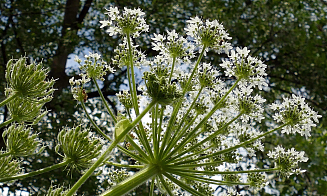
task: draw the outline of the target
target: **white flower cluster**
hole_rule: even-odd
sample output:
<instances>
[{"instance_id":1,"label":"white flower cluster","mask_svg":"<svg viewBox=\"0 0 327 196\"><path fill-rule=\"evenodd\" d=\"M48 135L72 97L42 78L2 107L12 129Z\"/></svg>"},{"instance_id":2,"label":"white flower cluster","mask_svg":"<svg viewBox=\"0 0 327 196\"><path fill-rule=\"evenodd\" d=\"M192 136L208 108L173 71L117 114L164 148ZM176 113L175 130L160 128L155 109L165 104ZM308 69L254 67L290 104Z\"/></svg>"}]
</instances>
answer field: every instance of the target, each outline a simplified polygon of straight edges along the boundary
<instances>
[{"instance_id":1,"label":"white flower cluster","mask_svg":"<svg viewBox=\"0 0 327 196\"><path fill-rule=\"evenodd\" d=\"M147 32L149 28L149 27L146 23L143 17L146 13L142 12L140 8L136 9L129 9L125 7L123 12L121 15L117 7L110 7L105 14L109 16L109 20L100 21L101 25L102 24L100 28L106 27L109 26L109 28L105 31L111 36L113 36L119 34L129 35L133 35L134 38L139 37L141 31L142 32Z\"/></svg>"},{"instance_id":2,"label":"white flower cluster","mask_svg":"<svg viewBox=\"0 0 327 196\"><path fill-rule=\"evenodd\" d=\"M308 158L304 156L304 151L299 152L292 148L285 151L284 147L278 146L273 150L275 151L269 151L268 156L270 158L274 159L275 161L276 166L280 169L280 173L284 176L288 177L293 174L296 173L296 174L305 172L305 170L295 169L295 167L297 167L299 162L307 162Z\"/></svg>"},{"instance_id":3,"label":"white flower cluster","mask_svg":"<svg viewBox=\"0 0 327 196\"><path fill-rule=\"evenodd\" d=\"M110 73L114 73L115 71L115 69L109 65L104 61L101 59L101 55L97 53L95 53L89 52L89 55L86 55L84 56L86 60L85 60L83 64L81 64L81 59L79 59L76 55L74 60L78 63L80 64L80 70L84 71L85 72L87 77L93 79L100 79L101 81L105 81L104 80L103 76L107 74L108 70Z\"/></svg>"},{"instance_id":4,"label":"white flower cluster","mask_svg":"<svg viewBox=\"0 0 327 196\"><path fill-rule=\"evenodd\" d=\"M238 85L240 86L233 91L234 95L235 96L231 97L231 102L234 106L235 110L236 110L245 114L241 116L242 121L245 122L249 121L250 119L255 120L259 122L264 118L263 111L264 113L263 104L266 100L259 95L252 96L251 94L253 90L250 86L246 86Z\"/></svg>"},{"instance_id":5,"label":"white flower cluster","mask_svg":"<svg viewBox=\"0 0 327 196\"><path fill-rule=\"evenodd\" d=\"M224 60L222 61L224 62L219 65L225 69L225 71L226 75L231 77L235 76L238 80L239 78L244 85L258 86L261 91L263 86L268 86L265 79L263 78L268 74L264 73L267 66L260 60L256 58L252 57L248 55L250 51L246 47L242 49L241 50L238 46L235 53L234 49L231 51L229 56L229 60Z\"/></svg>"},{"instance_id":6,"label":"white flower cluster","mask_svg":"<svg viewBox=\"0 0 327 196\"><path fill-rule=\"evenodd\" d=\"M230 131L230 135L231 137L235 137L236 136L238 140L237 144L239 144L248 140L255 138L263 133L261 132L260 132L254 128L251 124L242 122L243 123L236 122L234 123L232 123L229 127ZM264 151L264 146L261 142L261 139L259 139L243 147L247 150L248 156L252 157L257 156L254 154L258 151Z\"/></svg>"},{"instance_id":7,"label":"white flower cluster","mask_svg":"<svg viewBox=\"0 0 327 196\"><path fill-rule=\"evenodd\" d=\"M216 20L210 21L208 20L204 23L200 18L196 16L197 17L191 18L192 19L185 21L187 22L187 26L185 29L187 35L193 37L197 46L198 44L201 49L206 46L206 50L207 52L209 47L213 49L219 54L223 52L228 53L228 51L232 48L230 43L226 41L231 39L231 38L227 32L225 30L222 24L221 24Z\"/></svg>"},{"instance_id":8,"label":"white flower cluster","mask_svg":"<svg viewBox=\"0 0 327 196\"><path fill-rule=\"evenodd\" d=\"M173 58L174 59L182 59L186 63L190 63L189 59L194 57L194 52L193 54L194 46L194 45L189 43L186 39L181 36L177 34L175 30L169 31L167 29L167 36L166 36L159 34L154 34L154 38L152 38L153 42L152 41L153 50L159 51L161 53L158 53L164 57L165 58L169 60L167 61L172 63Z\"/></svg>"},{"instance_id":9,"label":"white flower cluster","mask_svg":"<svg viewBox=\"0 0 327 196\"><path fill-rule=\"evenodd\" d=\"M74 80L74 77L72 77L69 81L69 82L71 86L71 91L73 95L73 98L78 101L85 102L86 102L87 98L88 98L84 88L83 89L84 84L85 84L90 81L90 78L87 78L85 74L82 74L82 78L80 79Z\"/></svg>"},{"instance_id":10,"label":"white flower cluster","mask_svg":"<svg viewBox=\"0 0 327 196\"><path fill-rule=\"evenodd\" d=\"M319 115L313 110L309 107L307 103L305 103L305 99L299 96L292 94L292 98L288 98L284 97L282 104L276 103L271 104L271 109L276 111L273 117L276 121L287 125L282 128L282 133L288 133L286 134L294 133L298 132L303 136L309 137L310 135L311 127L316 127L315 123L319 123L318 118L321 118L321 115Z\"/></svg>"},{"instance_id":11,"label":"white flower cluster","mask_svg":"<svg viewBox=\"0 0 327 196\"><path fill-rule=\"evenodd\" d=\"M131 61L130 63L131 60L129 56L129 49L126 37L124 37L123 42L119 44L114 51L116 54L112 59L112 63L116 65L120 68L130 65ZM147 63L145 54L141 51L137 49L138 45L133 45L133 43L131 43L132 53L132 59L133 65L140 68L142 66L140 65L144 65Z\"/></svg>"},{"instance_id":12,"label":"white flower cluster","mask_svg":"<svg viewBox=\"0 0 327 196\"><path fill-rule=\"evenodd\" d=\"M89 55L84 56L86 60L85 60L83 64L82 65L82 60L75 56L75 61L80 64L80 70L84 71L86 73L82 73L78 75L82 78L76 80L73 76L69 81L69 82L72 87L71 86L71 91L75 100L81 101L85 102L87 99L87 95L83 87L87 83L92 79L97 80L95 79L100 79L101 81L105 81L104 80L103 76L107 74L107 72L114 73L115 71L116 70L101 59L101 55L97 53L91 53L90 51Z\"/></svg>"}]
</instances>

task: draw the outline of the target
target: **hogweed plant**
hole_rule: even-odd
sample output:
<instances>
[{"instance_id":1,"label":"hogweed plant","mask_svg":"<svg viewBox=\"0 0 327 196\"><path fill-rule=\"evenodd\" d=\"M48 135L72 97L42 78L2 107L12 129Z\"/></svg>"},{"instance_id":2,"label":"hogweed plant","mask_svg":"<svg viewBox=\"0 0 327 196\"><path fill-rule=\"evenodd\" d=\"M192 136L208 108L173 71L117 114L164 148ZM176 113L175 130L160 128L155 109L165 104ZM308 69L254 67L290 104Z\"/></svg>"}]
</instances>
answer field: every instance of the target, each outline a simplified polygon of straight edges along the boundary
<instances>
[{"instance_id":1,"label":"hogweed plant","mask_svg":"<svg viewBox=\"0 0 327 196\"><path fill-rule=\"evenodd\" d=\"M279 131L283 133L310 136L310 130L321 117L306 104L304 98L294 95L289 98L285 97L282 102L277 102L269 106L265 106L265 100L252 92L256 87L260 90L267 86L265 69L266 65L257 58L249 55L250 51L246 47L233 49L228 41L231 39L221 23L216 20L210 21L195 17L186 22L185 35L180 35L174 30L152 36L152 49L158 51L158 55L148 59L133 41L149 28L145 21L143 12L139 9L125 9L121 12L115 7L111 7L107 10L108 20L100 21L101 25L110 36L121 37L122 42L115 50L116 55L111 59L116 68L126 68L129 88L117 94L122 110L119 117L115 116L104 97L97 82L107 74L116 71L102 59L98 53L89 53L83 62L76 56L75 61L79 63L82 72L80 79L70 78L71 89L74 99L78 101L97 132L93 133L82 125L71 128L66 127L59 133L56 151L64 159L61 163L39 170L28 173L21 173L20 164L15 158L19 156L27 156L42 150L42 143L31 131L26 122L36 123L43 115L42 106L52 98L54 80L46 81L47 70L36 64L26 65L25 58L8 61L6 76L8 86L6 90L7 98L0 105L8 105L11 118L9 122L4 122L1 126L10 125L2 136L6 139L6 150L0 153L0 183L34 176L60 167L81 170L83 174L77 182L64 192L63 188L49 188L48 195L74 195L87 179L101 166L117 166L125 169L113 171L108 174L110 189L102 193L103 196L115 196L126 195L141 184L149 182L150 194L180 195L187 194L205 196L215 194L211 184L228 187L229 195L237 194L232 187L239 185L261 189L268 184L267 173L277 173L286 177L304 172L298 168L298 163L308 161L303 152L297 152L294 148L287 150L280 146L269 152L270 167L249 169L236 169L244 159L244 155L254 157L257 151L263 151L264 147L262 141L266 135ZM115 125L114 133L106 135L92 119L85 105L88 100L84 85L90 82L94 82L102 100ZM267 132L259 131L255 126L265 118L265 109L276 113L272 116L276 121ZM220 67L210 64L205 58L208 51L214 51L219 54L226 53L228 58L223 58ZM112 157L115 148L136 161L134 165L115 163ZM143 74L143 86L136 86L135 69L146 66L149 68ZM222 69L228 77L235 79L226 83L220 79L223 74ZM128 168L140 169L132 175L128 172Z\"/></svg>"}]
</instances>

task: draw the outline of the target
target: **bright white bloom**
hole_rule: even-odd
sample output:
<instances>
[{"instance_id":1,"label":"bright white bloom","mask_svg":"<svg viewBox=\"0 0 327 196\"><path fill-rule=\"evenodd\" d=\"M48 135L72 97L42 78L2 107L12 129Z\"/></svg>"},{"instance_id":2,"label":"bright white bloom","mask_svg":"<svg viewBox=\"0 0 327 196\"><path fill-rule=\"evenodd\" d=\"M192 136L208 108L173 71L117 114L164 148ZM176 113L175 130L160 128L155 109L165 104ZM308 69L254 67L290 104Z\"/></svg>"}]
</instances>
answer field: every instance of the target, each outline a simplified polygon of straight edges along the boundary
<instances>
[{"instance_id":1,"label":"bright white bloom","mask_svg":"<svg viewBox=\"0 0 327 196\"><path fill-rule=\"evenodd\" d=\"M194 57L194 52L193 54L194 46L194 45L189 43L186 39L178 35L174 30L170 31L167 31L168 36L167 37L159 34L154 34L154 38L152 38L153 42L152 41L153 50L159 51L160 53L159 54L168 59L169 62L172 62L174 58L175 60L182 59L184 62L189 63L190 61L189 59Z\"/></svg>"},{"instance_id":2,"label":"bright white bloom","mask_svg":"<svg viewBox=\"0 0 327 196\"><path fill-rule=\"evenodd\" d=\"M218 54L219 54L223 52L228 53L228 52L231 48L231 44L226 41L232 38L228 34L225 30L222 24L221 24L216 20L211 21L207 20L204 22L198 17L194 18L189 19L191 20L187 20L187 26L185 29L187 35L193 37L195 40L196 44L200 46L200 48L206 47L206 52L208 48L214 49Z\"/></svg>"},{"instance_id":3,"label":"bright white bloom","mask_svg":"<svg viewBox=\"0 0 327 196\"><path fill-rule=\"evenodd\" d=\"M241 80L242 85L258 86L261 91L263 86L269 86L264 78L267 74L265 72L267 65L266 65L260 60L256 58L249 56L248 55L250 51L245 47L246 48L241 49L237 47L235 53L235 50L232 50L229 56L229 60L224 60L222 61L224 62L219 65L225 69L225 71L226 75L231 77L235 76L236 78Z\"/></svg>"},{"instance_id":4,"label":"bright white bloom","mask_svg":"<svg viewBox=\"0 0 327 196\"><path fill-rule=\"evenodd\" d=\"M249 87L247 87L240 85L240 87L234 90L234 97L231 97L231 102L234 106L236 111L242 112L243 114L241 118L243 122L247 122L251 119L255 120L259 122L263 119L264 119L263 112L264 110L262 105L267 100L263 99L260 95L251 96L252 89Z\"/></svg>"},{"instance_id":5,"label":"bright white bloom","mask_svg":"<svg viewBox=\"0 0 327 196\"><path fill-rule=\"evenodd\" d=\"M117 54L112 58L112 63L116 65L121 68L125 66L130 65L130 60L128 46L127 40L125 37L123 40L123 43L119 44L115 50L113 51ZM133 41L131 44L132 51L132 57L133 65L139 67L140 69L141 65L146 65L146 63L147 63L145 54L142 51L138 50L137 49L138 45L133 45Z\"/></svg>"},{"instance_id":6,"label":"bright white bloom","mask_svg":"<svg viewBox=\"0 0 327 196\"><path fill-rule=\"evenodd\" d=\"M104 21L100 21L101 25L100 29L101 28L105 28L103 27L109 26L108 30L106 32L111 36L118 35L116 34L127 35L133 35L134 39L140 35L140 32L147 32L149 28L149 27L146 23L144 18L142 17L146 14L143 13L140 8L136 9L129 9L125 7L123 12L121 15L118 8L116 7L110 7L105 14L109 15L109 19Z\"/></svg>"},{"instance_id":7,"label":"bright white bloom","mask_svg":"<svg viewBox=\"0 0 327 196\"><path fill-rule=\"evenodd\" d=\"M294 173L298 173L302 171L301 170L294 168L297 167L299 162L307 162L308 158L304 156L304 151L298 152L293 148L289 149L286 152L283 147L279 146L277 146L274 151L269 151L269 153L267 154L269 158L271 158L275 160L276 168L277 166L280 170L280 174L284 176L288 177Z\"/></svg>"},{"instance_id":8,"label":"bright white bloom","mask_svg":"<svg viewBox=\"0 0 327 196\"><path fill-rule=\"evenodd\" d=\"M77 57L75 57L75 61L79 63L81 65L80 68L81 70L86 72L86 75L88 78L104 80L103 76L105 76L109 70L110 73L114 73L115 71L115 69L109 65L104 61L101 58L101 55L97 53L91 53L90 51L89 55L85 55L86 61L85 59L84 64L81 64L81 60Z\"/></svg>"},{"instance_id":9,"label":"bright white bloom","mask_svg":"<svg viewBox=\"0 0 327 196\"><path fill-rule=\"evenodd\" d=\"M274 102L271 106L271 109L277 111L273 117L276 121L287 125L282 129L282 133L286 133L288 134L293 133L293 134L297 132L307 137L310 136L311 127L315 127L318 122L318 118L321 118L321 115L319 115L314 111L305 103L305 99L293 94L292 98L288 98L284 97L283 99L283 103L279 104Z\"/></svg>"}]
</instances>

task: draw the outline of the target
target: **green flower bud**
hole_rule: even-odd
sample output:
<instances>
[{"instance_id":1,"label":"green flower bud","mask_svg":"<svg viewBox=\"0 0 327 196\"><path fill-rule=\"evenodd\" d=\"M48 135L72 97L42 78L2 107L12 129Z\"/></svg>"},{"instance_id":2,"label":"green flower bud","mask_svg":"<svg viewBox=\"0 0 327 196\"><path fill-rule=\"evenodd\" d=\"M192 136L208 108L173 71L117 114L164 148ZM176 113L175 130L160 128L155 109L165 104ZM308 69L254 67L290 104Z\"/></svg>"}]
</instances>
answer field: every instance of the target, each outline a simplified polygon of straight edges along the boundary
<instances>
[{"instance_id":1,"label":"green flower bud","mask_svg":"<svg viewBox=\"0 0 327 196\"><path fill-rule=\"evenodd\" d=\"M32 100L36 102L43 101L46 96L47 98L46 100L50 101L52 98L52 94L54 91L53 87L55 80L51 79L50 81L45 81L48 73L48 69L43 68L42 64L37 64L33 63L29 65L26 65L26 58L22 57L16 61L12 59L7 63L7 69L5 75L8 86L14 94L18 94L18 96L22 98L26 98Z\"/></svg>"},{"instance_id":2,"label":"green flower bud","mask_svg":"<svg viewBox=\"0 0 327 196\"><path fill-rule=\"evenodd\" d=\"M205 113L208 108L206 104L205 103L197 102L194 107L195 111L199 114L205 114Z\"/></svg>"},{"instance_id":3,"label":"green flower bud","mask_svg":"<svg viewBox=\"0 0 327 196\"><path fill-rule=\"evenodd\" d=\"M240 180L241 176L237 174L225 174L227 175L223 175L224 182L225 181L232 182L236 183L241 181ZM228 169L227 171L229 171Z\"/></svg>"},{"instance_id":4,"label":"green flower bud","mask_svg":"<svg viewBox=\"0 0 327 196\"><path fill-rule=\"evenodd\" d=\"M1 157L0 160L0 178L10 177L16 175L21 171L20 167L20 163L19 162L15 160L11 161L12 159L11 155L6 157Z\"/></svg>"},{"instance_id":5,"label":"green flower bud","mask_svg":"<svg viewBox=\"0 0 327 196\"><path fill-rule=\"evenodd\" d=\"M133 108L132 100L131 95L127 92L129 91L124 90L123 93L120 92L117 94L116 95L118 99L121 103L121 104L125 106L126 109L130 109Z\"/></svg>"},{"instance_id":6,"label":"green flower bud","mask_svg":"<svg viewBox=\"0 0 327 196\"><path fill-rule=\"evenodd\" d=\"M38 139L36 134L31 134L31 128L29 128L23 125L19 125L13 124L7 129L2 134L3 138L7 137L6 142L7 152L14 156L26 156L35 154L35 152L40 143ZM39 151L39 152L43 151L44 147L42 147Z\"/></svg>"},{"instance_id":7,"label":"green flower bud","mask_svg":"<svg viewBox=\"0 0 327 196\"><path fill-rule=\"evenodd\" d=\"M47 192L46 196L62 196L66 195L67 191L66 190L65 192L63 187L59 187L55 189L54 190L53 186L50 186L50 187ZM76 195L75 193L74 195Z\"/></svg>"},{"instance_id":8,"label":"green flower bud","mask_svg":"<svg viewBox=\"0 0 327 196\"><path fill-rule=\"evenodd\" d=\"M23 99L19 97L17 97L17 98L11 101L7 104L10 115L16 122L20 123L27 122L31 122L32 124L36 124L41 118L47 114L47 110L42 112L42 108L45 103L51 100L51 98L49 97L44 97L42 101L36 102L32 100L27 99Z\"/></svg>"},{"instance_id":9,"label":"green flower bud","mask_svg":"<svg viewBox=\"0 0 327 196\"><path fill-rule=\"evenodd\" d=\"M88 168L92 163L92 159L96 158L100 153L102 146L99 139L91 136L89 133L89 129L84 129L80 125L72 129L64 128L58 135L58 143L55 149L58 154L64 157L64 161L69 161L69 166L73 169L77 169ZM59 153L60 148L64 154L64 156Z\"/></svg>"},{"instance_id":10,"label":"green flower bud","mask_svg":"<svg viewBox=\"0 0 327 196\"><path fill-rule=\"evenodd\" d=\"M85 71L88 78L99 79L103 81L104 80L103 76L105 76L109 70L110 73L114 73L116 71L104 61L102 59L100 62L101 57L102 56L96 53L91 53L91 51L89 55L85 55L85 58L89 60L85 60L83 65L81 65L80 69L83 71ZM77 58L75 61L80 62L81 60Z\"/></svg>"},{"instance_id":11,"label":"green flower bud","mask_svg":"<svg viewBox=\"0 0 327 196\"><path fill-rule=\"evenodd\" d=\"M111 187L121 182L127 178L129 177L129 172L124 169L120 169L122 170L113 170L108 173L109 178L108 183L110 187Z\"/></svg>"},{"instance_id":12,"label":"green flower bud","mask_svg":"<svg viewBox=\"0 0 327 196\"><path fill-rule=\"evenodd\" d=\"M182 97L182 93L178 88L177 90L177 86L175 83L171 84L168 81L165 77L159 77L153 73L149 72L145 72L144 75L144 79L146 80L147 92L151 98L155 100L160 104L165 105L169 105L171 104L178 99Z\"/></svg>"},{"instance_id":13,"label":"green flower bud","mask_svg":"<svg viewBox=\"0 0 327 196\"><path fill-rule=\"evenodd\" d=\"M212 73L207 70L202 71L204 72L199 72L198 75L198 79L201 86L202 87L212 87L215 83L215 79Z\"/></svg>"},{"instance_id":14,"label":"green flower bud","mask_svg":"<svg viewBox=\"0 0 327 196\"><path fill-rule=\"evenodd\" d=\"M265 176L265 175L258 173L249 173L248 176L248 182L249 182L251 187L256 187L254 188L260 189L266 186L267 184L267 180Z\"/></svg>"}]
</instances>

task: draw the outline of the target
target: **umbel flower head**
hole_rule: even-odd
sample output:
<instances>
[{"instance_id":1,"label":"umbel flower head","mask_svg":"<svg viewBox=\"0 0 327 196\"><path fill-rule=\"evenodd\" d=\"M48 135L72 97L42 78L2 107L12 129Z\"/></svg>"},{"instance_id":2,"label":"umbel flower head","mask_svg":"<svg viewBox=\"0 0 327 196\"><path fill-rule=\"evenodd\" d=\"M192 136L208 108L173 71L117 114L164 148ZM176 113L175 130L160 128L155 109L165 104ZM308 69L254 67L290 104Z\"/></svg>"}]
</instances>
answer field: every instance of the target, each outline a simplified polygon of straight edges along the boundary
<instances>
[{"instance_id":1,"label":"umbel flower head","mask_svg":"<svg viewBox=\"0 0 327 196\"><path fill-rule=\"evenodd\" d=\"M34 124L38 123L41 118L47 114L47 111L42 111L42 109L43 105L51 99L50 97L45 97L42 101L40 100L37 102L32 101L28 99L17 97L18 98L14 99L7 104L10 115L13 120L19 123L28 122Z\"/></svg>"},{"instance_id":2,"label":"umbel flower head","mask_svg":"<svg viewBox=\"0 0 327 196\"><path fill-rule=\"evenodd\" d=\"M304 172L304 171L299 169L295 169L298 165L299 162L307 162L308 158L304 156L304 151L298 152L293 148L290 149L286 151L283 147L279 146L277 146L273 151L269 151L268 156L270 158L274 159L276 167L279 168L280 174L285 177L288 177L293 174L296 173L296 174Z\"/></svg>"},{"instance_id":3,"label":"umbel flower head","mask_svg":"<svg viewBox=\"0 0 327 196\"><path fill-rule=\"evenodd\" d=\"M282 133L287 133L287 134L299 132L303 136L309 137L310 135L311 127L315 127L318 122L318 118L321 118L321 115L319 115L313 110L309 107L307 103L305 103L305 99L299 96L293 94L291 99L284 96L282 104L274 103L271 105L271 109L276 111L273 117L276 121L287 125L282 129Z\"/></svg>"},{"instance_id":4,"label":"umbel flower head","mask_svg":"<svg viewBox=\"0 0 327 196\"><path fill-rule=\"evenodd\" d=\"M213 49L219 54L223 52L228 53L228 52L231 48L231 44L226 41L231 39L231 38L227 32L225 30L222 24L221 24L216 20L211 21L207 19L204 23L200 18L196 16L197 17L191 18L192 19L185 21L187 22L187 26L185 29L187 35L193 37L195 40L196 44L202 48L204 45L206 48L210 48Z\"/></svg>"},{"instance_id":5,"label":"umbel flower head","mask_svg":"<svg viewBox=\"0 0 327 196\"><path fill-rule=\"evenodd\" d=\"M54 189L53 185L52 187L51 185L47 192L46 196L62 196L66 195L67 191L66 190L65 192L63 187L59 187Z\"/></svg>"},{"instance_id":6,"label":"umbel flower head","mask_svg":"<svg viewBox=\"0 0 327 196\"><path fill-rule=\"evenodd\" d=\"M11 156L7 156L5 157L0 157L0 178L10 177L15 175L19 173L21 171L20 164L18 161L14 160L13 161Z\"/></svg>"},{"instance_id":7,"label":"umbel flower head","mask_svg":"<svg viewBox=\"0 0 327 196\"><path fill-rule=\"evenodd\" d=\"M286 125L284 124L275 129L263 132L257 130L258 126L263 118L263 104L265 100L259 96L252 95L253 88L257 86L261 89L265 84L265 65L259 60L249 56L247 48L237 48L229 54L229 60L225 60L221 66L226 69L226 75L236 77L237 81L229 81L222 85L219 79L222 75L218 68L202 61L206 51L213 49L219 53L224 52L228 53L232 46L227 42L230 38L222 26L217 20L203 22L197 17L187 21L188 25L186 29L188 37L184 39L179 37L174 31L169 31L168 40L162 35L155 35L153 47L161 53L147 63L151 68L143 74L144 84L140 89L144 90L142 94L146 101L152 101L140 112L136 85L134 67L142 60L137 54L129 35L137 36L141 30L138 25L142 23L137 18L144 14L137 10L126 9L121 17L117 8L109 8L108 13L110 20L101 22L103 27L110 26L108 31L110 35L120 34L125 36L119 49L114 51L118 53L114 58L114 64L121 66L127 66L131 97L128 93L121 94L119 99L125 106L126 112L120 112L126 117L116 123L115 132L115 139L107 149L82 178L80 182L82 181L107 159L113 148L117 147L124 153L138 162L143 169L107 190L103 195L124 195L143 183L153 179L151 186L152 192L155 188L165 195L185 195L185 190L191 195L209 196L214 194L214 190L209 187L210 183L220 186L232 186L239 185L260 188L266 185L266 180L264 172L274 172L278 170L288 172L287 167L293 168L294 164L282 164L291 162L304 161L299 154L293 153L285 154L293 157L291 161L282 155L275 156L271 152L273 158L277 158L277 168L251 169L252 166L243 169L242 161L245 153L254 156L256 151L265 149L261 139ZM186 57L188 52L184 47L187 43L201 50L195 63L187 64L187 68L173 69L177 59ZM62 133L58 140L63 144L66 160L76 157L74 149L78 142L73 141L76 133L66 133ZM293 126L300 121L297 114L288 112L279 116L284 117L294 117L293 121L288 119L282 122ZM127 137L129 143L132 148L126 149L116 145L122 141L123 137ZM146 122L141 120L147 113L152 119ZM244 174L248 174L246 181L238 178ZM219 166L227 167L232 170L224 170ZM223 180L216 179L217 174L221 176ZM313 112L310 118L318 117ZM127 176L121 175L122 179ZM134 132L127 135L129 131Z\"/></svg>"},{"instance_id":8,"label":"umbel flower head","mask_svg":"<svg viewBox=\"0 0 327 196\"><path fill-rule=\"evenodd\" d=\"M151 72L145 72L144 74L144 78L146 81L147 92L150 97L154 100L163 105L167 105L171 104L178 99L182 97L182 91L178 89L178 87L175 83L171 84L168 81L166 77L161 77Z\"/></svg>"},{"instance_id":9,"label":"umbel flower head","mask_svg":"<svg viewBox=\"0 0 327 196\"><path fill-rule=\"evenodd\" d=\"M110 73L114 73L115 70L104 61L101 59L101 55L100 55L97 53L91 53L90 51L89 55L85 55L85 59L84 64L81 64L81 60L76 56L74 60L80 64L80 69L85 72L87 77L89 78L96 79L100 79L101 81L105 81L104 80L103 76L107 74L108 70Z\"/></svg>"},{"instance_id":10,"label":"umbel flower head","mask_svg":"<svg viewBox=\"0 0 327 196\"><path fill-rule=\"evenodd\" d=\"M124 37L123 42L117 46L115 50L113 51L117 54L112 58L112 63L120 68L124 67L125 66L130 65L131 61L133 62L134 66L140 67L146 63L146 57L143 52L137 49L138 45L133 45L135 44L131 43L131 48L132 58L130 58L129 53L128 45L126 37Z\"/></svg>"},{"instance_id":11,"label":"umbel flower head","mask_svg":"<svg viewBox=\"0 0 327 196\"><path fill-rule=\"evenodd\" d=\"M82 78L80 79L75 80L73 76L69 81L69 82L71 86L71 91L75 100L82 102L86 102L87 98L88 98L84 88L83 89L84 84L85 84L90 81L90 77L89 79L86 74L80 74Z\"/></svg>"},{"instance_id":12,"label":"umbel flower head","mask_svg":"<svg viewBox=\"0 0 327 196\"><path fill-rule=\"evenodd\" d=\"M4 131L2 135L5 140L6 137L6 151L12 155L13 156L26 156L35 154L35 152L40 143L40 142L37 138L37 134L31 134L31 128L27 127L26 126L21 124L21 125L12 124L9 128ZM39 151L39 152L43 152L44 147L42 147Z\"/></svg>"},{"instance_id":13,"label":"umbel flower head","mask_svg":"<svg viewBox=\"0 0 327 196\"><path fill-rule=\"evenodd\" d=\"M134 39L140 35L140 32L147 32L149 28L149 27L146 23L144 18L143 17L146 13L142 12L140 8L136 9L129 9L125 7L123 12L121 15L117 7L110 7L105 14L109 15L109 19L104 21L100 21L101 25L102 24L100 28L104 27L109 26L109 28L106 32L111 36L113 36L117 34L126 35L133 35Z\"/></svg>"},{"instance_id":14,"label":"umbel flower head","mask_svg":"<svg viewBox=\"0 0 327 196\"><path fill-rule=\"evenodd\" d=\"M167 36L164 36L160 34L154 34L154 38L152 38L153 42L152 41L153 50L159 51L161 53L158 53L167 59L169 60L167 61L173 61L170 59L181 59L185 62L189 62L189 58L193 58L194 56L193 52L194 48L194 45L189 43L186 39L179 35L174 30L172 31L167 31Z\"/></svg>"},{"instance_id":15,"label":"umbel flower head","mask_svg":"<svg viewBox=\"0 0 327 196\"><path fill-rule=\"evenodd\" d=\"M229 60L223 60L223 63L220 64L221 67L225 69L225 72L227 76L233 76L240 80L246 86L250 85L253 86L257 86L261 90L263 85L264 86L268 86L264 78L267 74L265 72L267 65L266 65L260 60L256 58L252 57L248 55L250 51L245 47L241 50L238 46L235 53L235 50L231 50L229 57Z\"/></svg>"},{"instance_id":16,"label":"umbel flower head","mask_svg":"<svg viewBox=\"0 0 327 196\"><path fill-rule=\"evenodd\" d=\"M5 76L7 81L8 87L7 91L11 93L8 96L15 94L20 97L26 99L32 100L33 102L37 102L50 101L52 98L52 94L54 91L53 87L55 80L51 79L50 81L45 81L48 73L48 69L44 69L42 63L38 64L33 63L28 65L26 63L26 57L22 57L17 60L11 59L7 64L7 68Z\"/></svg>"},{"instance_id":17,"label":"umbel flower head","mask_svg":"<svg viewBox=\"0 0 327 196\"><path fill-rule=\"evenodd\" d=\"M64 157L64 161L67 161L72 169L80 169L87 168L92 163L92 159L96 158L100 154L102 147L99 139L91 136L89 129L84 129L81 125L70 129L65 127L58 135L58 143L55 149L60 156ZM59 148L64 154L63 156L59 152Z\"/></svg>"}]
</instances>

